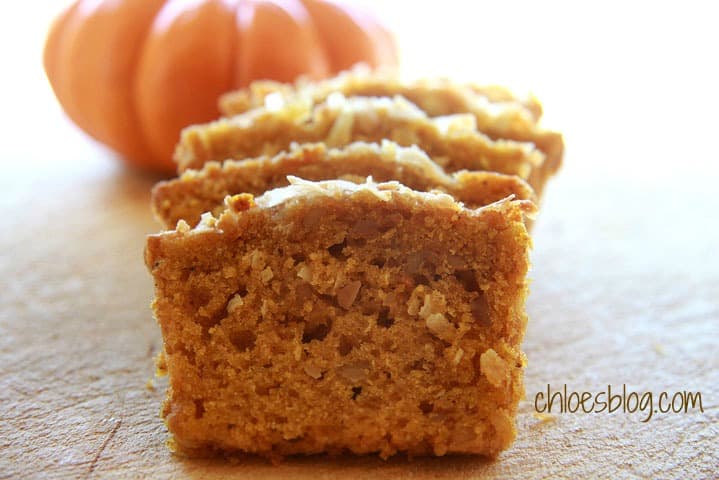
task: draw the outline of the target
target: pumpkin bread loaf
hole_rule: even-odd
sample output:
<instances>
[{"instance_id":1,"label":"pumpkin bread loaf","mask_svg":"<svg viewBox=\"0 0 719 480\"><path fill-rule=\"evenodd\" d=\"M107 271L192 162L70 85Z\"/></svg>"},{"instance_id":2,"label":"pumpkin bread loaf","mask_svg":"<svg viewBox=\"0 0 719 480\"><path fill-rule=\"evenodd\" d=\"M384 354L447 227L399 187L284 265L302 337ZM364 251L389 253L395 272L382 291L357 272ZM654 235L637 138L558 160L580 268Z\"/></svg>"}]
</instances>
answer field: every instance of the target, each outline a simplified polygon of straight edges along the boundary
<instances>
[{"instance_id":1,"label":"pumpkin bread loaf","mask_svg":"<svg viewBox=\"0 0 719 480\"><path fill-rule=\"evenodd\" d=\"M535 191L540 191L546 176L531 173L544 167L545 156L530 143L522 143L511 140L493 140L477 130L474 116L468 114L431 118L404 98L354 97L346 98L338 92L317 105L304 100L258 108L237 116L218 120L208 124L188 127L183 131L175 156L180 171L199 168L208 162L276 154L289 148L292 143L322 142L331 147L340 147L356 141L378 142L387 139L404 146L416 145L428 154L430 158L450 173L460 170L483 170L518 176L528 181Z\"/></svg>"},{"instance_id":2,"label":"pumpkin bread loaf","mask_svg":"<svg viewBox=\"0 0 719 480\"><path fill-rule=\"evenodd\" d=\"M179 178L159 183L152 191L152 205L154 213L166 228L173 229L180 219L194 227L205 211L218 216L224 208L225 196L241 193L261 194L270 189L288 185L287 176L295 176L310 180L344 179L360 183L370 176L377 182L396 180L412 189L420 191L440 190L450 194L470 208L480 207L513 195L518 199L534 200L534 193L529 185L517 177L490 172L457 172L450 176L416 147L405 148L384 140L381 145L358 142L341 149L329 149L323 143L293 145L289 152L242 161L210 162L200 170L187 170Z\"/></svg>"},{"instance_id":3,"label":"pumpkin bread loaf","mask_svg":"<svg viewBox=\"0 0 719 480\"><path fill-rule=\"evenodd\" d=\"M292 185L270 191L257 198L245 193L227 199L227 209L217 218L208 214L194 230L181 221L176 229L148 237L145 261L155 280L154 311L163 332L165 361L170 383L163 413L177 450L190 456L215 452L249 452L275 457L291 454L379 452L383 458L399 452L426 454L468 453L494 455L509 446L516 434L514 419L523 390L522 375L525 359L520 349L526 321L524 309L530 240L522 216L535 211L533 202L508 199L470 210L443 193L418 193L395 182L357 184L341 180L314 182L292 179Z\"/></svg>"},{"instance_id":4,"label":"pumpkin bread loaf","mask_svg":"<svg viewBox=\"0 0 719 480\"><path fill-rule=\"evenodd\" d=\"M346 71L331 79L315 82L300 78L295 85L271 81L258 81L251 84L248 88L232 92L223 96L220 101L220 108L226 116L232 116L264 105L268 102L295 102L301 99L309 99L314 103L324 102L331 94L338 92L346 96L391 97L399 95L411 101L431 117L468 113L474 116L479 130L493 139L508 139L535 144L546 156L546 161L541 168L533 171L533 176L537 178L530 181L541 196L541 187L546 183L546 179L554 175L561 165L564 151L564 142L561 134L545 129L537 124L543 112L541 105L535 97L518 98L505 88L497 86L482 86L456 83L446 79L424 79L409 83L403 82L394 74L387 70L370 71L366 66Z\"/></svg>"}]
</instances>

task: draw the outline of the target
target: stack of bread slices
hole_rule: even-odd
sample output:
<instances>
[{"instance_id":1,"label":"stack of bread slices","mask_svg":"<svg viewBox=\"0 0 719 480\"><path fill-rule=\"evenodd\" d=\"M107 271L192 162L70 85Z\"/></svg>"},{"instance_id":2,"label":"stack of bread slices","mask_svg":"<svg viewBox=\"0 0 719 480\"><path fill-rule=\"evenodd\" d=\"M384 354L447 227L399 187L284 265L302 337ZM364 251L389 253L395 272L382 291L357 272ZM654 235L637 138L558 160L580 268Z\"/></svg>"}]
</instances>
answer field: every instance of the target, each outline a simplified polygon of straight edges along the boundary
<instances>
[{"instance_id":1,"label":"stack of bread slices","mask_svg":"<svg viewBox=\"0 0 719 480\"><path fill-rule=\"evenodd\" d=\"M525 329L530 218L549 178L559 170L563 154L563 136L540 126L541 107L535 98L519 98L504 88L459 84L443 79L403 82L391 74L358 68L324 81L283 84L263 80L221 98L223 119L185 129L175 152L180 177L156 185L151 206L166 230L148 238L145 260L155 280L154 311L163 332L164 350L158 363L171 380L162 412L177 451L187 454L250 452L274 458L292 454L329 453L439 455L453 452L497 456L516 436L515 417L523 390L522 373L526 362L520 348Z\"/></svg>"},{"instance_id":2,"label":"stack of bread slices","mask_svg":"<svg viewBox=\"0 0 719 480\"><path fill-rule=\"evenodd\" d=\"M518 99L509 90L496 86L484 87L454 83L445 79L433 79L404 83L392 74L359 67L327 80L314 82L303 79L293 85L267 81L254 82L249 88L226 94L219 101L224 118L208 124L191 126L183 132L175 154L180 177L157 185L153 192L153 209L159 220L168 228L174 228L180 218L195 227L202 212L220 213L225 196L240 193L258 194L288 184L288 175L314 181L336 179L363 181L369 176L378 181L396 180L413 189L422 191L441 190L451 194L468 206L479 207L512 195L519 199L539 200L548 179L557 172L562 162L564 146L561 134L543 129L539 124L543 108L535 98Z\"/></svg>"}]
</instances>

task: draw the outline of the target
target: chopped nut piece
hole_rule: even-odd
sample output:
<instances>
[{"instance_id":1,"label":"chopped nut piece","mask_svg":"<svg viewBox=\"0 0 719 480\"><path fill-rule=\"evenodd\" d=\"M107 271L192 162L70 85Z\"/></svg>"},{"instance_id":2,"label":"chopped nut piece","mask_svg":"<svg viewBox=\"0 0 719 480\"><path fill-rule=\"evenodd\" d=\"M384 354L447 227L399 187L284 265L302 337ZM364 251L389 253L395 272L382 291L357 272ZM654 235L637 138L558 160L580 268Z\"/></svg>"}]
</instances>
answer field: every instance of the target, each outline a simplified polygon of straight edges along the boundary
<instances>
[{"instance_id":1,"label":"chopped nut piece","mask_svg":"<svg viewBox=\"0 0 719 480\"><path fill-rule=\"evenodd\" d=\"M495 350L489 349L480 356L480 365L481 373L488 379L489 383L496 387L500 387L504 385L509 376L510 372L507 362L498 355Z\"/></svg>"},{"instance_id":2,"label":"chopped nut piece","mask_svg":"<svg viewBox=\"0 0 719 480\"><path fill-rule=\"evenodd\" d=\"M176 229L177 233L186 233L190 231L190 227L188 223L183 219L182 219L177 222Z\"/></svg>"},{"instance_id":3,"label":"chopped nut piece","mask_svg":"<svg viewBox=\"0 0 719 480\"><path fill-rule=\"evenodd\" d=\"M320 379L323 375L322 369L316 365L308 364L303 367L304 372L309 376L315 379Z\"/></svg>"},{"instance_id":4,"label":"chopped nut piece","mask_svg":"<svg viewBox=\"0 0 719 480\"><path fill-rule=\"evenodd\" d=\"M358 294L361 287L361 281L352 281L337 291L337 301L340 306L345 309L350 309L356 298Z\"/></svg>"},{"instance_id":5,"label":"chopped nut piece","mask_svg":"<svg viewBox=\"0 0 719 480\"><path fill-rule=\"evenodd\" d=\"M463 357L465 352L462 348L457 348L457 350L454 356L453 361L454 365L458 365L461 361Z\"/></svg>"},{"instance_id":6,"label":"chopped nut piece","mask_svg":"<svg viewBox=\"0 0 719 480\"><path fill-rule=\"evenodd\" d=\"M246 211L254 206L254 199L253 195L246 193L242 193L237 195L229 196L225 197L225 204L232 210L236 212Z\"/></svg>"},{"instance_id":7,"label":"chopped nut piece","mask_svg":"<svg viewBox=\"0 0 719 480\"><path fill-rule=\"evenodd\" d=\"M352 363L340 366L337 370L338 375L346 379L352 383L356 383L361 382L367 378L369 374L370 364L366 361L359 361L361 362Z\"/></svg>"},{"instance_id":8,"label":"chopped nut piece","mask_svg":"<svg viewBox=\"0 0 719 480\"><path fill-rule=\"evenodd\" d=\"M251 268L255 270L262 270L265 266L265 261L264 256L259 250L253 250L250 255Z\"/></svg>"},{"instance_id":9,"label":"chopped nut piece","mask_svg":"<svg viewBox=\"0 0 719 480\"><path fill-rule=\"evenodd\" d=\"M446 299L443 294L437 291L432 291L431 293L424 296L424 302L419 312L420 317L426 320L431 314L438 313L446 313Z\"/></svg>"},{"instance_id":10,"label":"chopped nut piece","mask_svg":"<svg viewBox=\"0 0 719 480\"><path fill-rule=\"evenodd\" d=\"M298 270L297 275L300 278L304 280L309 283L312 281L312 270L310 266L306 264L302 264Z\"/></svg>"},{"instance_id":11,"label":"chopped nut piece","mask_svg":"<svg viewBox=\"0 0 719 480\"><path fill-rule=\"evenodd\" d=\"M228 303L226 308L228 313L232 313L239 308L244 304L244 300L242 296L238 293L232 297Z\"/></svg>"},{"instance_id":12,"label":"chopped nut piece","mask_svg":"<svg viewBox=\"0 0 719 480\"><path fill-rule=\"evenodd\" d=\"M425 319L427 327L433 334L445 341L452 342L456 336L456 330L452 323L448 321L444 315L440 313L435 313L433 314L429 314Z\"/></svg>"},{"instance_id":13,"label":"chopped nut piece","mask_svg":"<svg viewBox=\"0 0 719 480\"><path fill-rule=\"evenodd\" d=\"M407 311L411 316L415 316L419 313L422 303L422 295L425 290L423 286L419 285L413 291L407 304Z\"/></svg>"},{"instance_id":14,"label":"chopped nut piece","mask_svg":"<svg viewBox=\"0 0 719 480\"><path fill-rule=\"evenodd\" d=\"M270 267L266 267L261 273L261 279L263 283L267 284L274 277L273 272L271 268Z\"/></svg>"}]
</instances>

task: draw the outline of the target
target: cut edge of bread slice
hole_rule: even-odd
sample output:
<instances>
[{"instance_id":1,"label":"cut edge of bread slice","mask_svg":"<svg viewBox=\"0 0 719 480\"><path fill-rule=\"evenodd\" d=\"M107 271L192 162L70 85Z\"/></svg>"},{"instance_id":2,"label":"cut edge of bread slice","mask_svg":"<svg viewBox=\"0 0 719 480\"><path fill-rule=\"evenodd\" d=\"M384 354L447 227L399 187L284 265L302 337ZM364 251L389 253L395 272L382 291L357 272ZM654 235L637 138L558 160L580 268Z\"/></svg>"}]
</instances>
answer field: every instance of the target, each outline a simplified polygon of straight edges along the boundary
<instances>
[{"instance_id":1,"label":"cut edge of bread slice","mask_svg":"<svg viewBox=\"0 0 719 480\"><path fill-rule=\"evenodd\" d=\"M431 118L413 104L402 97L345 97L340 94L332 94L324 103L314 104L308 101L299 101L270 108L262 107L231 118L221 119L207 124L192 126L183 130L175 156L180 171L200 168L209 161L221 161L276 154L289 148L292 143L307 143L322 142L331 147L340 147L356 141L378 142L387 139L404 146L416 145L427 153L430 158L450 173L459 170L483 170L515 175L528 180L539 196L547 176L539 173L545 163L545 155L531 143L508 140L493 140L476 129L476 120L472 115L462 114Z\"/></svg>"},{"instance_id":2,"label":"cut edge of bread slice","mask_svg":"<svg viewBox=\"0 0 719 480\"><path fill-rule=\"evenodd\" d=\"M341 93L346 96L403 96L423 110L431 117L465 113L475 116L479 130L494 139L507 139L532 142L547 155L547 175L553 175L560 168L564 153L564 140L560 133L543 128L538 124L542 114L542 105L534 95L518 96L505 87L493 85L487 86L457 83L445 78L432 78L403 82L393 70L373 70L361 65L325 80L311 81L305 77L292 84L269 81L256 81L246 88L227 93L220 98L219 107L225 116L231 116L262 106L307 99L314 103L322 102L333 93Z\"/></svg>"},{"instance_id":3,"label":"cut edge of bread slice","mask_svg":"<svg viewBox=\"0 0 719 480\"><path fill-rule=\"evenodd\" d=\"M291 145L289 151L275 155L242 160L228 160L223 163L209 162L198 170L187 170L178 178L158 183L152 190L152 207L155 215L165 228L173 228L181 218L194 227L200 220L201 214L207 212L218 214L223 208L223 201L226 196L241 193L259 195L268 190L288 185L287 176L293 176L315 181L337 178L362 183L369 177L378 182L396 180L412 189L422 191L440 190L450 194L470 208L482 206L512 195L516 198L536 201L536 197L531 187L517 176L485 171L460 171L448 174L417 147L403 147L385 139L381 144L356 142L341 148L329 148L321 143Z\"/></svg>"}]
</instances>

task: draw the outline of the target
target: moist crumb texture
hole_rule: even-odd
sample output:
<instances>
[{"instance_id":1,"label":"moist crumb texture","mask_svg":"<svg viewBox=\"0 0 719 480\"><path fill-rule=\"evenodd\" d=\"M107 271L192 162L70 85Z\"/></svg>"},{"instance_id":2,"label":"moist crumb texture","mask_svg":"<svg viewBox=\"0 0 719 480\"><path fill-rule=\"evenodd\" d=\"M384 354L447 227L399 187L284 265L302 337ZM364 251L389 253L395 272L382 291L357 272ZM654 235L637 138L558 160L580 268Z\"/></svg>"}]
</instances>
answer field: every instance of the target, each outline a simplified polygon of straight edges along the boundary
<instances>
[{"instance_id":1,"label":"moist crumb texture","mask_svg":"<svg viewBox=\"0 0 719 480\"><path fill-rule=\"evenodd\" d=\"M514 418L523 393L522 376L525 360L520 348L526 322L524 307L530 241L523 218L535 209L531 201L505 199L477 209L466 208L446 194L417 192L395 182L379 184L341 181L312 182L292 178L292 184L257 197L246 193L228 198L220 218L207 214L195 229L181 221L177 229L148 237L145 261L155 280L154 311L164 335L163 367L169 374L168 394L162 412L177 451L190 456L218 452L251 452L274 458L290 454L337 453L348 451L360 454L377 452L384 458L403 451L413 455L459 453L495 455L510 445L516 433Z\"/></svg>"},{"instance_id":2,"label":"moist crumb texture","mask_svg":"<svg viewBox=\"0 0 719 480\"><path fill-rule=\"evenodd\" d=\"M535 200L534 192L528 184L515 176L483 171L462 171L449 175L416 147L405 148L385 139L381 144L355 143L340 149L329 149L322 143L298 145L273 157L266 156L248 160L207 163L200 171L188 170L178 178L158 184L153 190L152 206L156 216L166 228L173 228L180 219L192 226L196 225L205 211L218 216L224 208L225 196L241 193L260 195L269 189L288 185L287 176L296 176L310 180L343 179L361 183L370 177L379 182L395 180L415 190L421 191L440 190L450 194L470 208L480 207L512 195L518 199Z\"/></svg>"}]
</instances>

